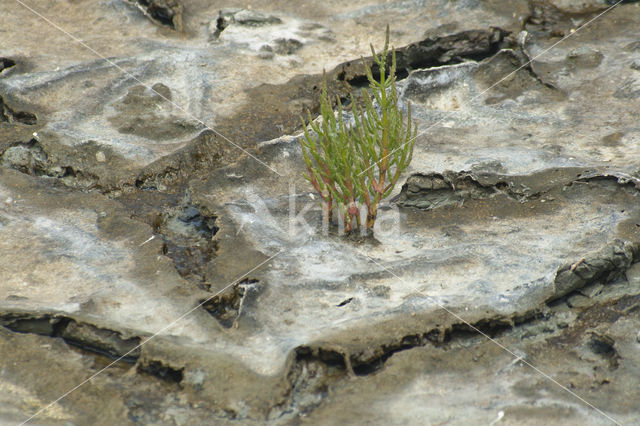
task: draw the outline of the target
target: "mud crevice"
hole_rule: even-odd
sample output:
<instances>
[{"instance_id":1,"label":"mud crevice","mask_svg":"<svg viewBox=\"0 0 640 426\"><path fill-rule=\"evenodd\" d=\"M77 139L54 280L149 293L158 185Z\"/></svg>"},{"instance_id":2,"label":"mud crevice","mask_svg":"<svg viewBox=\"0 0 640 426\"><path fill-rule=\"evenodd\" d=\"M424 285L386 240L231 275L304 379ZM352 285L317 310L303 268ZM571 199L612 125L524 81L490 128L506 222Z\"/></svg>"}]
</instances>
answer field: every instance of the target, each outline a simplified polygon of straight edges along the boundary
<instances>
[{"instance_id":1,"label":"mud crevice","mask_svg":"<svg viewBox=\"0 0 640 426\"><path fill-rule=\"evenodd\" d=\"M17 123L27 125L33 125L37 124L37 118L35 114L30 112L24 111L20 111L9 106L6 102L2 96L0 96L0 122L3 121L11 123ZM0 72L4 69L5 61L4 57L0 63Z\"/></svg>"},{"instance_id":2,"label":"mud crevice","mask_svg":"<svg viewBox=\"0 0 640 426\"><path fill-rule=\"evenodd\" d=\"M293 359L285 378L290 389L283 397L283 401L273 407L268 418L293 421L308 414L323 403L328 395L331 385L347 377L367 376L381 370L388 359L398 352L424 346L428 344L445 349L454 343L468 340L470 334L479 335L474 327L491 337L496 337L510 330L516 325L524 324L544 316L538 311L532 311L509 318L497 317L482 320L471 326L460 322L446 327L439 325L425 332L407 335L394 342L374 347L369 346L362 352L350 352L346 349L336 345L327 344L299 346L293 352Z\"/></svg>"},{"instance_id":3,"label":"mud crevice","mask_svg":"<svg viewBox=\"0 0 640 426\"><path fill-rule=\"evenodd\" d=\"M124 338L120 332L95 326L84 322L78 322L70 317L53 315L42 315L19 313L0 314L0 325L11 331L26 334L33 334L61 339L67 344L81 349L87 352L104 356L114 359L119 359L132 364L136 362L140 355L139 345L142 340L138 337Z\"/></svg>"},{"instance_id":4,"label":"mud crevice","mask_svg":"<svg viewBox=\"0 0 640 426\"><path fill-rule=\"evenodd\" d=\"M172 384L180 385L184 376L184 367L180 368L175 368L166 364L161 361L153 360L146 360L139 363L137 367L138 373L148 374L156 377L167 383Z\"/></svg>"},{"instance_id":5,"label":"mud crevice","mask_svg":"<svg viewBox=\"0 0 640 426\"><path fill-rule=\"evenodd\" d=\"M300 130L300 116L307 117L307 110L311 113L313 120L320 112L320 100L323 77L320 73L312 75L299 75L280 85L262 84L246 91L246 97L253 100L218 126L218 130L243 147L252 148L257 141L266 141L296 133ZM507 38L507 32L498 28L467 31L441 37L430 38L396 49L397 68L396 72L398 80L405 79L413 69L459 63L465 61L476 61L491 57L507 44L511 43ZM326 73L327 88L330 99L335 102L336 96L344 101L345 110L349 109L350 92L352 93L356 102L361 102L362 91L352 89L356 87L369 87L362 59L355 59L341 64ZM378 76L379 71L369 56L363 60L373 67L374 76ZM264 124L246 126L247 122Z\"/></svg>"},{"instance_id":6,"label":"mud crevice","mask_svg":"<svg viewBox=\"0 0 640 426\"><path fill-rule=\"evenodd\" d=\"M425 332L407 335L394 342L382 345L374 349L370 348L363 352L350 354L349 364L352 368L355 375L360 376L370 375L383 368L388 359L398 352L424 346L428 344L445 349L454 344L458 344L468 341L473 337L484 336L495 338L513 330L515 327L527 324L533 321L544 317L542 310L532 310L524 313L516 314L512 316L498 316L482 319L474 323L454 323L447 326L437 326Z\"/></svg>"},{"instance_id":7,"label":"mud crevice","mask_svg":"<svg viewBox=\"0 0 640 426\"><path fill-rule=\"evenodd\" d=\"M225 153L224 146L227 142L220 141L214 132L210 130L205 130L189 142L186 146L171 154L161 158L144 168L133 180L135 188L143 190L160 190L178 186L188 179L194 177L208 177L212 170L218 166Z\"/></svg>"},{"instance_id":8,"label":"mud crevice","mask_svg":"<svg viewBox=\"0 0 640 426\"><path fill-rule=\"evenodd\" d=\"M439 37L430 37L423 40L395 50L397 65L396 73L398 81L406 78L412 70L457 64L466 61L480 61L495 55L503 46L508 32L499 28L495 27L487 30L470 30ZM353 60L338 66L331 74L339 81L347 82L351 87L359 87L368 86L368 80L362 65L362 60ZM363 60L371 67L374 78L379 78L380 72L372 57L368 57ZM387 63L391 64L391 56L388 56Z\"/></svg>"},{"instance_id":9,"label":"mud crevice","mask_svg":"<svg viewBox=\"0 0 640 426\"><path fill-rule=\"evenodd\" d=\"M246 278L233 286L221 294L216 296L205 302L201 301L203 308L221 324L224 328L230 328L235 325L242 312L245 301L250 293L257 293L259 280Z\"/></svg>"},{"instance_id":10,"label":"mud crevice","mask_svg":"<svg viewBox=\"0 0 640 426\"><path fill-rule=\"evenodd\" d=\"M0 73L1 73L5 70L10 68L16 65L16 63L14 59L4 57L0 57Z\"/></svg>"}]
</instances>

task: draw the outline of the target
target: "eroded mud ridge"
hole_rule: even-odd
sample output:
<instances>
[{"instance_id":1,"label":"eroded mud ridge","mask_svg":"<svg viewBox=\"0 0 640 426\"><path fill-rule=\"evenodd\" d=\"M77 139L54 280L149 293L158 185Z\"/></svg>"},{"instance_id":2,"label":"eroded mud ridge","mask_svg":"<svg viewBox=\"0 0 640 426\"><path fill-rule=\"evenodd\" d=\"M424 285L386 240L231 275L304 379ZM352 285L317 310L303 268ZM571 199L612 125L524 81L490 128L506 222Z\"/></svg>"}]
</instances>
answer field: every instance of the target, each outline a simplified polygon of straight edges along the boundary
<instances>
[{"instance_id":1,"label":"eroded mud ridge","mask_svg":"<svg viewBox=\"0 0 640 426\"><path fill-rule=\"evenodd\" d=\"M37 424L502 424L634 424L640 416L640 135L636 116L640 106L640 2L624 2L607 11L608 2L514 1L452 3L385 1L330 2L322 7L306 1L216 5L203 0L123 0L90 5L73 2L32 8L94 49L91 53L14 1L0 3L0 16L7 16L0 60L0 424L19 424L35 414ZM304 165L300 149L301 116L317 118L324 68L330 96L341 99L348 120L352 91L358 103L367 95L363 62L371 62L369 42L380 52L384 28L389 21L396 52L399 105L405 110L409 103L419 129L412 162L392 195L382 203L373 236L343 238L324 228L318 197L303 177ZM85 381L60 401L50 403Z\"/></svg>"}]
</instances>

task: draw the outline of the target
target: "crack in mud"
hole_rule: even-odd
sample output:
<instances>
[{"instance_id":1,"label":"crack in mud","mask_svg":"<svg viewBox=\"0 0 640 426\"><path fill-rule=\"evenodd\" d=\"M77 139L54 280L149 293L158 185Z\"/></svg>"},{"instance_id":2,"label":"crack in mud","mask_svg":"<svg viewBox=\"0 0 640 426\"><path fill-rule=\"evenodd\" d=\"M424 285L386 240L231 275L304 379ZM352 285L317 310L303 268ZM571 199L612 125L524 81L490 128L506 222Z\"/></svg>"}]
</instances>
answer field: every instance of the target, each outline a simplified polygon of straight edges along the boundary
<instances>
[{"instance_id":1,"label":"crack in mud","mask_svg":"<svg viewBox=\"0 0 640 426\"><path fill-rule=\"evenodd\" d=\"M34 334L62 339L68 344L92 353L106 356L113 359L119 358L131 351L126 357L121 359L129 363L135 363L140 355L140 348L135 349L142 340L138 337L124 338L120 332L95 326L87 323L80 323L69 317L51 314L5 313L0 315L0 325L12 331L27 334Z\"/></svg>"},{"instance_id":2,"label":"crack in mud","mask_svg":"<svg viewBox=\"0 0 640 426\"><path fill-rule=\"evenodd\" d=\"M70 317L54 314L35 314L17 312L0 313L0 326L17 333L30 334L62 339L69 346L77 349L81 354L102 357L109 362L116 359L130 365L137 365L136 369L138 373L151 375L158 378L167 383L180 385L183 379L184 367L176 368L160 360L141 358L142 351L139 346L142 341L142 337L124 337L121 332L96 326L85 322L80 322Z\"/></svg>"},{"instance_id":3,"label":"crack in mud","mask_svg":"<svg viewBox=\"0 0 640 426\"><path fill-rule=\"evenodd\" d=\"M277 419L291 421L310 413L321 404L328 395L330 385L344 378L347 373L347 365L348 359L345 354L330 348L301 346L293 350L293 359L284 379L290 384L288 390L283 396L281 402L273 406L268 415L268 419L273 420Z\"/></svg>"},{"instance_id":4,"label":"crack in mud","mask_svg":"<svg viewBox=\"0 0 640 426\"><path fill-rule=\"evenodd\" d=\"M502 47L508 32L499 28L491 28L487 30L471 30L440 37L428 38L395 50L397 65L397 80L403 80L413 69L425 69L447 65L452 65L467 61L473 61L477 62L491 57L497 53ZM344 81L355 87L363 87L368 86L368 80L362 65L362 60L353 60L342 64L332 71L331 76L335 73L337 81ZM363 59L371 67L374 78L379 78L379 69L370 56Z\"/></svg>"},{"instance_id":5,"label":"crack in mud","mask_svg":"<svg viewBox=\"0 0 640 426\"><path fill-rule=\"evenodd\" d=\"M163 362L155 360L146 360L138 363L137 370L140 373L149 374L158 378L168 383L180 385L184 376L184 367L177 369L163 363Z\"/></svg>"},{"instance_id":6,"label":"crack in mud","mask_svg":"<svg viewBox=\"0 0 640 426\"><path fill-rule=\"evenodd\" d=\"M270 417L288 418L301 416L308 413L320 405L328 394L330 385L348 376L366 376L381 370L389 359L396 353L430 344L445 350L459 344L463 345L479 335L478 330L491 338L496 338L528 327L535 328L537 324L552 323L554 319L554 306L566 301L566 296L583 288L596 280L605 286L623 279L626 271L639 260L640 244L616 239L598 252L590 254L575 262L559 267L554 282L554 294L537 308L508 316L496 315L470 324L455 322L448 325L438 325L423 332L406 335L392 342L375 347L369 346L361 350L350 351L330 344L300 346L294 352L294 360L286 378L291 387L286 400L273 408ZM604 302L596 294L588 305L574 311L585 312L573 321L579 322L592 312L600 312L608 306L616 305L615 313L607 319L612 322L626 311L640 308L640 296L622 296L611 302ZM601 358L612 369L617 368L619 356L615 348L615 342L605 333L592 330L585 345L586 349ZM549 332L549 325L532 332L524 332L523 337L530 338L534 335ZM556 323L557 332L564 330L568 325L561 322ZM602 316L588 322L602 323Z\"/></svg>"},{"instance_id":7,"label":"crack in mud","mask_svg":"<svg viewBox=\"0 0 640 426\"><path fill-rule=\"evenodd\" d=\"M0 122L3 121L11 123L18 123L26 125L33 125L37 124L37 118L35 114L30 112L17 110L9 106L3 98L4 97L0 96ZM0 72L4 69L6 63L4 57L0 63Z\"/></svg>"},{"instance_id":8,"label":"crack in mud","mask_svg":"<svg viewBox=\"0 0 640 426\"><path fill-rule=\"evenodd\" d=\"M225 292L207 301L201 306L220 323L224 328L230 328L235 325L242 312L244 302L249 294L256 293L258 289L257 285L260 281L253 279L245 278Z\"/></svg>"},{"instance_id":9,"label":"crack in mud","mask_svg":"<svg viewBox=\"0 0 640 426\"><path fill-rule=\"evenodd\" d=\"M347 377L367 376L383 369L387 361L396 353L430 344L446 351L455 346L472 344L480 331L493 339L528 327L534 330L537 324L552 324L557 304L566 299L568 289L574 292L596 279L606 285L612 282L619 282L626 272L638 259L640 244L619 240L615 240L597 253L588 254L578 261L559 267L556 276L555 292L538 308L506 316L498 315L481 319L471 324L456 322L445 325L439 323L423 332L408 334L392 342L360 349L346 349L338 345L327 343L299 346L292 353L292 357L283 379L288 385L288 389L271 408L267 418L274 420L292 420L310 413L322 404L329 394L331 386ZM20 313L0 314L0 325L12 331L61 338L67 343L90 352L114 358L122 355L140 343L140 337L125 338L118 332L75 321L69 317L54 315L39 315ZM606 303L596 296L590 306L573 310L582 313L572 321L577 324L612 322L625 313L640 307L640 296L626 295ZM212 300L205 308L225 327L231 327L239 317L247 289L255 286L256 280L246 280L234 287L229 293ZM588 337L582 347L613 370L617 368L620 357L615 346L615 342L607 333L596 328L584 331ZM152 375L168 383L180 386L184 377L184 367L178 368L154 359L140 361L140 349L124 360L130 363L138 363L137 372ZM561 333L569 325L558 322L554 327L546 326L536 331L523 331L523 339L558 328L549 338L553 341L563 338ZM584 326L576 326L571 335L578 335ZM578 278L578 285L574 278L566 279L567 273Z\"/></svg>"},{"instance_id":10,"label":"crack in mud","mask_svg":"<svg viewBox=\"0 0 640 426\"><path fill-rule=\"evenodd\" d=\"M4 57L0 57L0 73L1 73L5 70L10 68L16 65L16 63L14 59Z\"/></svg>"}]
</instances>

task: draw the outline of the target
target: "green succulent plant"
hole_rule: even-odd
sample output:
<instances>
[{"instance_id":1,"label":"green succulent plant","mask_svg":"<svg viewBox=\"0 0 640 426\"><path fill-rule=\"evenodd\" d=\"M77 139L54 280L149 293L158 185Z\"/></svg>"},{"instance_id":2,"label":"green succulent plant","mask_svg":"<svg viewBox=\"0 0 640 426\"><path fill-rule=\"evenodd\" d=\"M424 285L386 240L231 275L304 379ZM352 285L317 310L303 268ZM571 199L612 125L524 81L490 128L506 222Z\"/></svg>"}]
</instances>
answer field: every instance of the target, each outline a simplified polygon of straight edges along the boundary
<instances>
[{"instance_id":1,"label":"green succulent plant","mask_svg":"<svg viewBox=\"0 0 640 426\"><path fill-rule=\"evenodd\" d=\"M385 45L379 56L371 45L372 54L379 71L379 79L375 79L370 66L363 60L370 91L363 89L364 104L359 107L350 93L354 122L350 127L343 118L343 106L337 96L337 115L332 108L332 103L327 90L326 74L324 78L320 98L322 120L319 124L314 122L309 111L306 112L310 130L303 119L304 136L300 141L307 172L305 176L320 195L330 221L333 208L337 207L344 220L345 232L364 226L368 230L373 229L380 201L391 193L401 174L411 162L418 126L411 120L411 104L407 109L406 119L398 104L398 96L396 88L396 52L389 48L389 29L387 25ZM362 224L360 218L360 209L363 205L367 210L366 222ZM391 65L387 63L390 55Z\"/></svg>"}]
</instances>

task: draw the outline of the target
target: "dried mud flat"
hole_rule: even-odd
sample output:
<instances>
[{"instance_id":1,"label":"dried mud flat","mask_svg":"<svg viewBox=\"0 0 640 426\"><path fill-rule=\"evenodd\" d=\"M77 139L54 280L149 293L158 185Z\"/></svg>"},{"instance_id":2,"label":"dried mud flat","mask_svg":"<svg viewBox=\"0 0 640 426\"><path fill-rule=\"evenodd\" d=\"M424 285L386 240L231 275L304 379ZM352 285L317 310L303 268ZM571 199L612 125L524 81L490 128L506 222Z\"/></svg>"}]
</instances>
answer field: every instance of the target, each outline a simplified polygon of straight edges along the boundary
<instances>
[{"instance_id":1,"label":"dried mud flat","mask_svg":"<svg viewBox=\"0 0 640 426\"><path fill-rule=\"evenodd\" d=\"M260 1L251 3L194 0L7 1L0 6L0 424L204 424L640 424L640 124L640 3L549 1ZM366 82L359 58L368 54L368 43L381 46L387 22L398 53L398 86L403 107L409 102L420 129L412 164L381 214L374 240L325 235L313 190L302 178L299 116L307 109L318 114L318 87L325 68L331 92L343 97Z\"/></svg>"}]
</instances>

